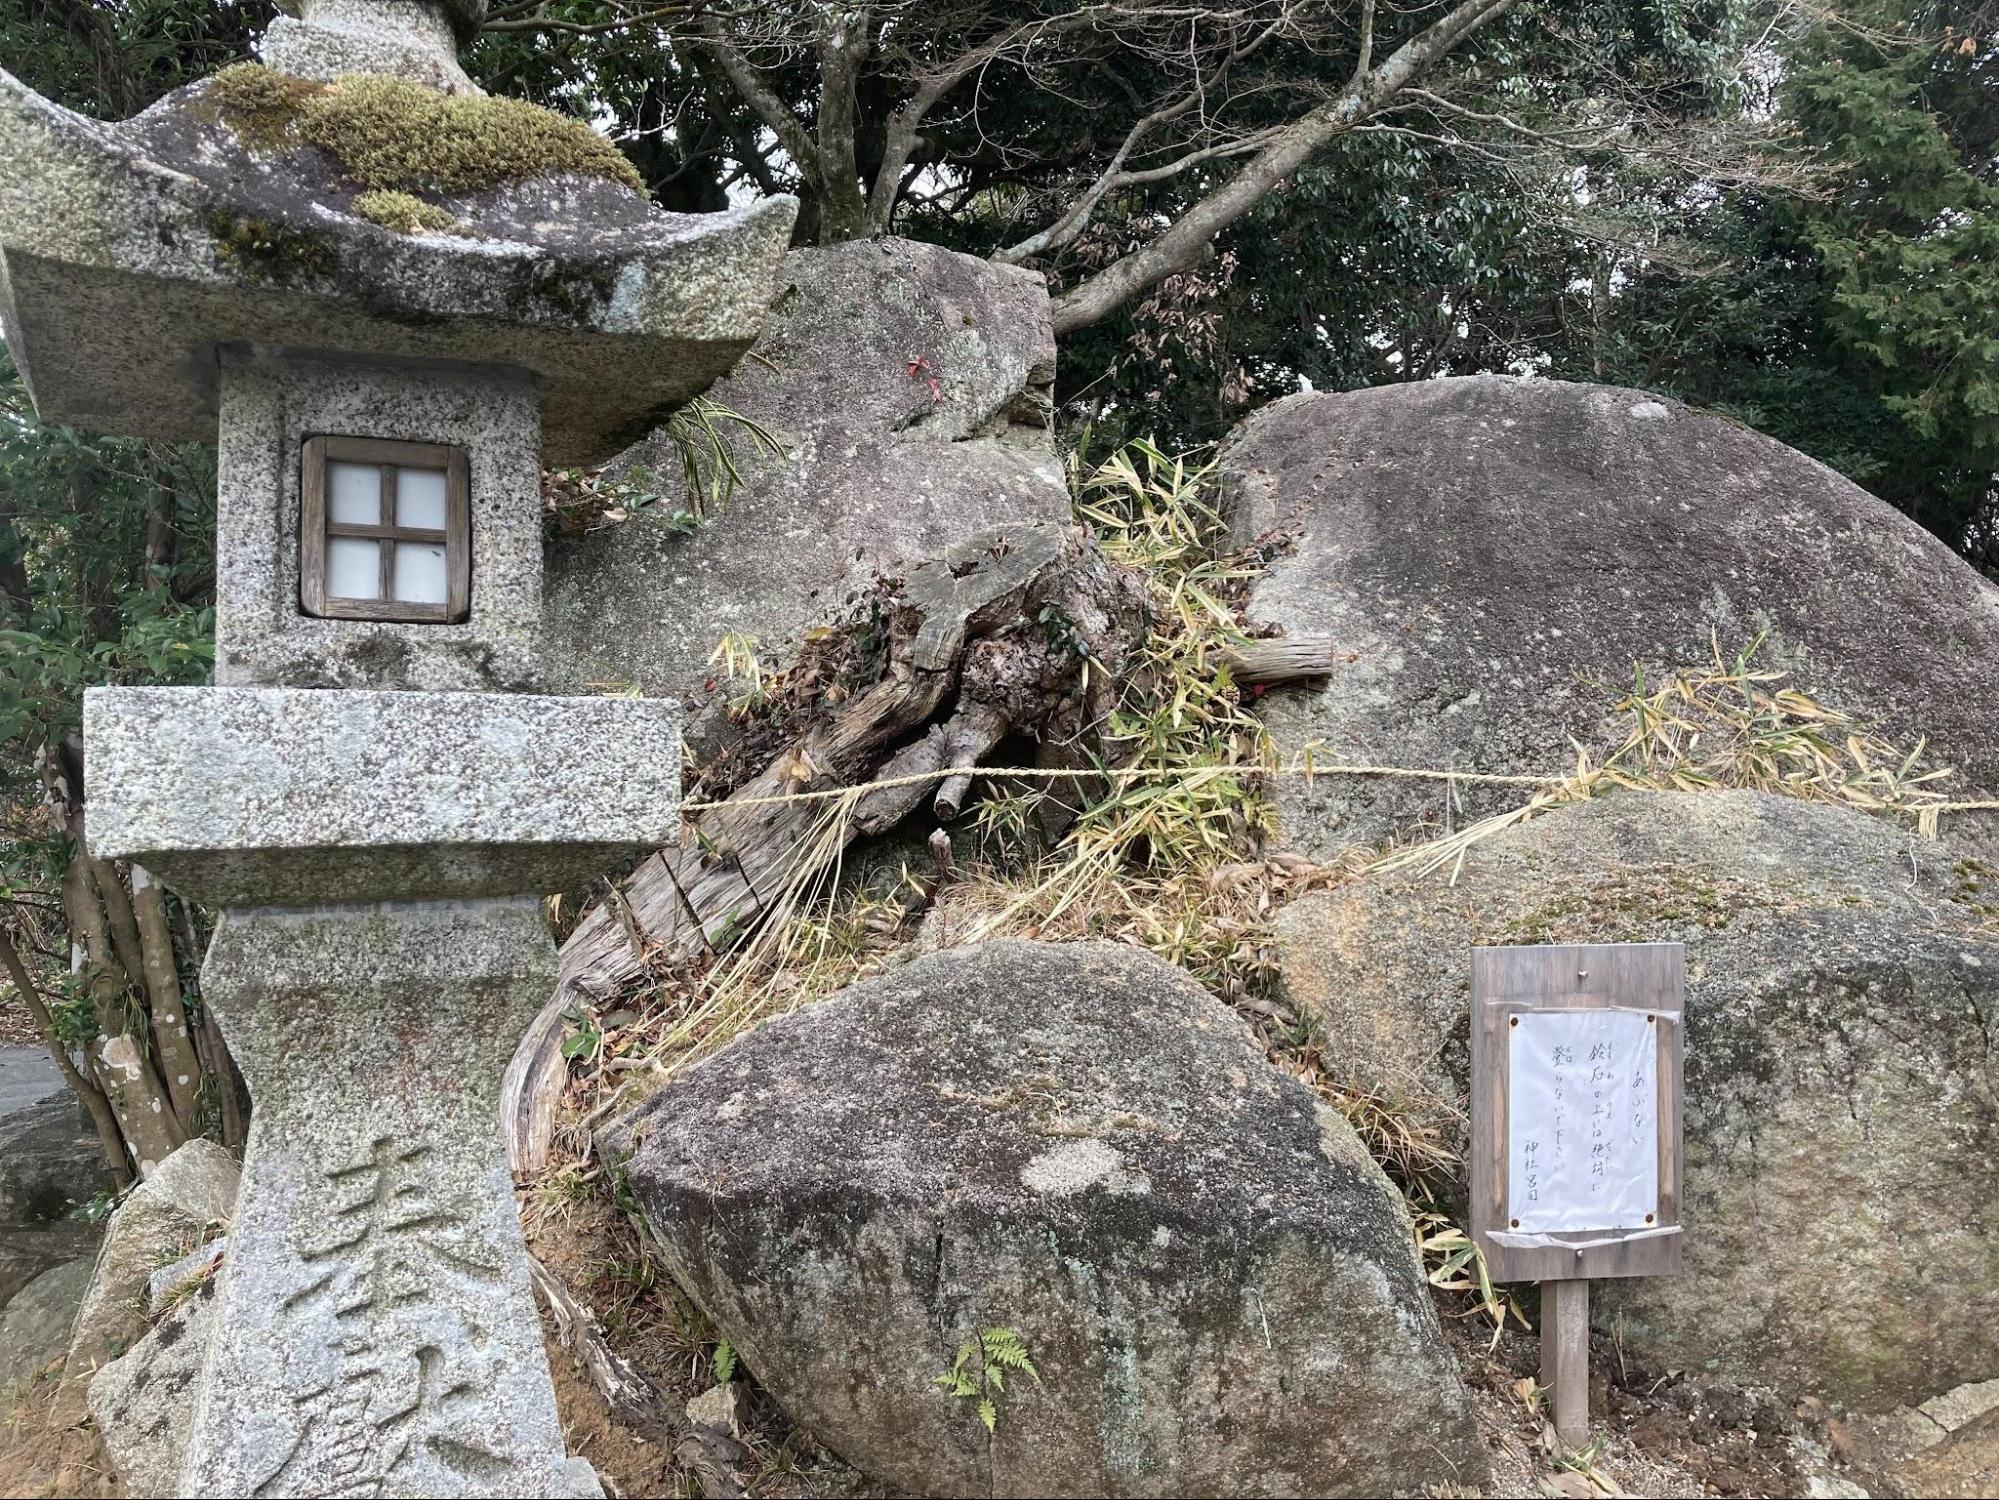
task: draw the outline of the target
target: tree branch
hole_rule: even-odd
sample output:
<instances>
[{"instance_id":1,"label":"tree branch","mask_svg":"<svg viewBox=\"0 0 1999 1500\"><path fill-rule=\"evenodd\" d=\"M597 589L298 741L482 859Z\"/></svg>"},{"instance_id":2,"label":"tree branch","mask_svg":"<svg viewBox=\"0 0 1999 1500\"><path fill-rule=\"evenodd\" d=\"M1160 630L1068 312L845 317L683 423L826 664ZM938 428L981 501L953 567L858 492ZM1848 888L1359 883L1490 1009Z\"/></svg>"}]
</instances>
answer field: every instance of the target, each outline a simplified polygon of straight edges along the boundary
<instances>
[{"instance_id":1,"label":"tree branch","mask_svg":"<svg viewBox=\"0 0 1999 1500\"><path fill-rule=\"evenodd\" d=\"M1018 264L1035 255L1066 247L1083 233L1102 199L1120 188L1167 178L1199 161L1254 149L1241 143L1195 152L1166 167L1127 173L1123 165L1146 136L1204 104L1209 86L1197 78L1194 86L1178 100L1144 116L1133 125L1106 168L1089 188L1055 223L992 256L1002 264ZM1290 8L1247 43L1228 54L1217 67L1217 79L1289 25L1293 13ZM1266 133L1260 133L1251 139L1262 140Z\"/></svg>"},{"instance_id":2,"label":"tree branch","mask_svg":"<svg viewBox=\"0 0 1999 1500\"><path fill-rule=\"evenodd\" d=\"M647 1377L612 1348L592 1310L581 1303L532 1252L527 1258L531 1280L555 1322L559 1339L594 1385L615 1421L671 1452L680 1465L698 1478L702 1495L710 1497L742 1496L742 1480L712 1453L685 1415L672 1409Z\"/></svg>"},{"instance_id":3,"label":"tree branch","mask_svg":"<svg viewBox=\"0 0 1999 1500\"><path fill-rule=\"evenodd\" d=\"M1322 146L1348 131L1416 81L1474 31L1511 7L1513 0L1465 0L1400 47L1381 66L1353 79L1333 98L1277 132L1234 177L1185 212L1147 245L1098 272L1055 299L1053 322L1058 335L1097 323L1140 292L1197 263L1214 237L1265 198Z\"/></svg>"},{"instance_id":4,"label":"tree branch","mask_svg":"<svg viewBox=\"0 0 1999 1500\"><path fill-rule=\"evenodd\" d=\"M716 61L738 94L775 133L780 143L798 167L802 177L817 187L823 183L819 152L804 124L762 81L741 51L723 37L719 21L705 17L696 43Z\"/></svg>"},{"instance_id":5,"label":"tree branch","mask_svg":"<svg viewBox=\"0 0 1999 1500\"><path fill-rule=\"evenodd\" d=\"M821 200L820 243L831 243L863 237L868 233L868 208L859 183L856 143L856 72L867 45L867 22L865 9L853 14L839 10L820 40L821 89L818 116L818 172Z\"/></svg>"},{"instance_id":6,"label":"tree branch","mask_svg":"<svg viewBox=\"0 0 1999 1500\"><path fill-rule=\"evenodd\" d=\"M553 19L541 14L541 7L537 5L528 13L487 20L479 29L483 32L559 32L567 35L594 36L656 21L700 15L706 17L717 14L706 5L695 3L664 5L603 22L585 23Z\"/></svg>"},{"instance_id":7,"label":"tree branch","mask_svg":"<svg viewBox=\"0 0 1999 1500\"><path fill-rule=\"evenodd\" d=\"M52 1058L72 1092L84 1103L91 1115L116 1186L121 1190L130 1184L133 1176L125 1152L123 1135L103 1091L77 1069L57 1033L52 1016L33 983L10 936L0 930L0 966L32 1016Z\"/></svg>"},{"instance_id":8,"label":"tree branch","mask_svg":"<svg viewBox=\"0 0 1999 1500\"><path fill-rule=\"evenodd\" d=\"M1032 255L1066 247L1077 239L1089 225L1096 204L1111 191L1170 179L1203 162L1247 154L1259 150L1280 132L1275 128L1236 140L1201 148L1159 166L1117 174L1113 179L1101 180L1062 220L1015 246L995 254L992 259L1005 264L1018 264Z\"/></svg>"},{"instance_id":9,"label":"tree branch","mask_svg":"<svg viewBox=\"0 0 1999 1500\"><path fill-rule=\"evenodd\" d=\"M163 892L141 865L130 865L133 913L141 945L141 960L154 1043L154 1055L172 1107L185 1132L198 1134L202 1069L190 1032Z\"/></svg>"},{"instance_id":10,"label":"tree branch","mask_svg":"<svg viewBox=\"0 0 1999 1500\"><path fill-rule=\"evenodd\" d=\"M1053 33L1076 29L1095 19L1095 7L1085 7L1074 13L1013 26L919 78L911 97L900 106L887 122L882 160L869 193L868 220L870 231L879 234L889 230L909 159L919 140L919 128L930 110L955 87L979 69L1016 49Z\"/></svg>"},{"instance_id":11,"label":"tree branch","mask_svg":"<svg viewBox=\"0 0 1999 1500\"><path fill-rule=\"evenodd\" d=\"M882 159L870 189L867 206L867 217L870 233L886 233L891 224L896 203L902 191L906 167L919 139L918 130L925 115L947 89L962 78L962 73L946 82L927 78L914 93L890 118L887 124Z\"/></svg>"}]
</instances>

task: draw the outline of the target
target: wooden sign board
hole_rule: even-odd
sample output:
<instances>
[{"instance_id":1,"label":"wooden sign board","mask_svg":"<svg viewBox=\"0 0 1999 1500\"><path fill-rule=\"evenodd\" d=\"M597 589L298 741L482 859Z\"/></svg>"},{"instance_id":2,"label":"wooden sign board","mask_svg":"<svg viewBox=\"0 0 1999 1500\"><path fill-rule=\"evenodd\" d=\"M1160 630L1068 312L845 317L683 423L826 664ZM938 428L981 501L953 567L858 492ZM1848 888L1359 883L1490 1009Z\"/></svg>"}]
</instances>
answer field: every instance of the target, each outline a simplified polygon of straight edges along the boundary
<instances>
[{"instance_id":1,"label":"wooden sign board","mask_svg":"<svg viewBox=\"0 0 1999 1500\"><path fill-rule=\"evenodd\" d=\"M1471 1227L1494 1281L1543 1281L1678 1274L1681 1264L1681 1155L1684 951L1678 943L1485 947L1473 949L1471 1052Z\"/></svg>"}]
</instances>

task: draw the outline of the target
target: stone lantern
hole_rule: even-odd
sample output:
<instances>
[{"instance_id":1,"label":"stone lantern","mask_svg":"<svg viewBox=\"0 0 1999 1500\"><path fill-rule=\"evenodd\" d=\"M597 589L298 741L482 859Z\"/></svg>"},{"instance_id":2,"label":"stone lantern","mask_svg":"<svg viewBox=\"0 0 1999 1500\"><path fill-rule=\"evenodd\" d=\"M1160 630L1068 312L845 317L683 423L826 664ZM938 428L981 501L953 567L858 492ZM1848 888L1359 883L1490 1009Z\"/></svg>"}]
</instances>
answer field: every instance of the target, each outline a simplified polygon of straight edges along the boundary
<instances>
[{"instance_id":1,"label":"stone lantern","mask_svg":"<svg viewBox=\"0 0 1999 1500\"><path fill-rule=\"evenodd\" d=\"M605 459L728 368L757 335L790 230L789 200L696 218L658 211L617 152L574 122L473 89L455 56L481 17L480 0L305 0L266 35L260 54L115 125L56 108L0 72L0 317L42 417L136 437L219 439L216 680L210 688L97 688L85 701L87 836L94 855L137 861L188 899L223 908L201 981L254 1095L246 1162L182 1472L182 1494L544 1495L598 1492L593 1474L564 1454L497 1117L498 1080L518 1036L555 981L542 900L676 836L678 709L668 701L544 696L540 466Z\"/></svg>"}]
</instances>

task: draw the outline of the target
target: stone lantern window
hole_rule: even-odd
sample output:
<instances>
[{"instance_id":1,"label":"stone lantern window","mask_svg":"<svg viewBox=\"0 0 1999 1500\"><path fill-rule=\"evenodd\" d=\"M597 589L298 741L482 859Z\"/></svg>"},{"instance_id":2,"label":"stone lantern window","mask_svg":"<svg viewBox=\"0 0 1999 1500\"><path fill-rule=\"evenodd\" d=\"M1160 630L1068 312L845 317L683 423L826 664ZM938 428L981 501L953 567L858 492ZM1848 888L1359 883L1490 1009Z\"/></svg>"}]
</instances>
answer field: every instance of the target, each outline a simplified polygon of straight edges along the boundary
<instances>
[{"instance_id":1,"label":"stone lantern window","mask_svg":"<svg viewBox=\"0 0 1999 1500\"><path fill-rule=\"evenodd\" d=\"M301 444L300 598L307 616L419 623L458 623L469 617L471 558L469 461L462 447L339 436L314 436Z\"/></svg>"}]
</instances>

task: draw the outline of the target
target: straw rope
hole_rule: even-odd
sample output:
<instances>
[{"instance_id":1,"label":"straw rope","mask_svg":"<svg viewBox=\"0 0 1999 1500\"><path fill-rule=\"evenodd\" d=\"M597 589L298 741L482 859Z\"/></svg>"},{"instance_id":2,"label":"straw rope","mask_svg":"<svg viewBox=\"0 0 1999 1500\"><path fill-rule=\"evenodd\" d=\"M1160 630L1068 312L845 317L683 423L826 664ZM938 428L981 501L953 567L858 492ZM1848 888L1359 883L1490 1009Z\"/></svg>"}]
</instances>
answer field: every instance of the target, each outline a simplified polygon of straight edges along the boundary
<instances>
[{"instance_id":1,"label":"straw rope","mask_svg":"<svg viewBox=\"0 0 1999 1500\"><path fill-rule=\"evenodd\" d=\"M1466 784L1527 786L1539 789L1559 789L1571 779L1567 774L1496 773L1364 764L1325 764L1301 759L1286 765L1264 768L1252 764L1196 768L1133 767L1121 768L946 767L847 786L748 798L683 801L678 807L683 815L727 808L746 808L854 798L876 791L943 781L968 773L988 778L1005 777L1040 780L1176 780L1195 786L1220 777L1243 776L1348 776L1440 781ZM1947 813L1999 810L1999 800L1966 800L1891 807L1891 811L1914 814L1925 819Z\"/></svg>"}]
</instances>

